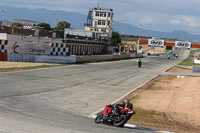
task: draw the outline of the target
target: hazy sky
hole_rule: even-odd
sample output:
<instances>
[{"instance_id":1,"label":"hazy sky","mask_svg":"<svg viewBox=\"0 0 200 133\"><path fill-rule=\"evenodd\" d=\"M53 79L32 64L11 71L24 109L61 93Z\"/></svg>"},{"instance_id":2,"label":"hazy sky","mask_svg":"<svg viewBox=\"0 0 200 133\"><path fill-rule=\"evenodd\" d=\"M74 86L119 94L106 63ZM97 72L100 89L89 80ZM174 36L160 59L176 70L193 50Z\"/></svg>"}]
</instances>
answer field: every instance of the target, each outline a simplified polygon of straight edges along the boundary
<instances>
[{"instance_id":1,"label":"hazy sky","mask_svg":"<svg viewBox=\"0 0 200 133\"><path fill-rule=\"evenodd\" d=\"M101 0L100 5L101 8L112 8L115 14L114 16L114 20L134 25L135 26L139 26L141 23L143 29L167 32L178 30L187 31L187 32L200 35L200 0ZM61 10L81 13L87 15L89 8L93 8L97 6L97 0L0 0L0 5L7 5L16 7L37 8L45 8L51 10Z\"/></svg>"}]
</instances>

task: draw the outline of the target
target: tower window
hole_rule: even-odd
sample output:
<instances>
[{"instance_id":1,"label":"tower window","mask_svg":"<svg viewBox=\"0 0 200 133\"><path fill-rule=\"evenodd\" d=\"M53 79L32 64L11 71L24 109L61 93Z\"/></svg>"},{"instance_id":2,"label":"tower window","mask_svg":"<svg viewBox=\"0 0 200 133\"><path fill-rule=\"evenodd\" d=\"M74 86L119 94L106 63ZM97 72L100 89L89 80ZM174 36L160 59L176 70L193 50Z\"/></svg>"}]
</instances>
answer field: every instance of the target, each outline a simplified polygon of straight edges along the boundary
<instances>
[{"instance_id":1,"label":"tower window","mask_svg":"<svg viewBox=\"0 0 200 133\"><path fill-rule=\"evenodd\" d=\"M99 20L98 23L98 25L105 25L105 20Z\"/></svg>"},{"instance_id":2,"label":"tower window","mask_svg":"<svg viewBox=\"0 0 200 133\"><path fill-rule=\"evenodd\" d=\"M110 21L108 21L108 25L110 25Z\"/></svg>"},{"instance_id":3,"label":"tower window","mask_svg":"<svg viewBox=\"0 0 200 133\"><path fill-rule=\"evenodd\" d=\"M96 16L100 16L100 12L96 12Z\"/></svg>"}]
</instances>

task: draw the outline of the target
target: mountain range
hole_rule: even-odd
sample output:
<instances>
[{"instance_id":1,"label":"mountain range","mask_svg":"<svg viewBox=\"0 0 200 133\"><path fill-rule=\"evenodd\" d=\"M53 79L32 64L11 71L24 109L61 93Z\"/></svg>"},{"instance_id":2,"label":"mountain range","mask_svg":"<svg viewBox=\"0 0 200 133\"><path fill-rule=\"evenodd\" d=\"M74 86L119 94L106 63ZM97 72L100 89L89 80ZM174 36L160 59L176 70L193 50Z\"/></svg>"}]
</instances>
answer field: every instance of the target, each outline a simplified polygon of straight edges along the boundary
<instances>
[{"instance_id":1,"label":"mountain range","mask_svg":"<svg viewBox=\"0 0 200 133\"><path fill-rule=\"evenodd\" d=\"M0 9L6 10L5 17L6 21L10 21L13 22L15 18L16 19L23 19L48 23L52 26L50 27L55 27L56 24L61 21L66 21L70 23L71 23L71 28L80 29L84 29L84 25L87 21L87 15L82 14L73 12L59 11L58 9L57 11L49 10L41 8L34 9L24 8L18 8L9 6L1 5L0 4ZM164 32L141 29L141 35L144 36L148 36L166 38L182 40L191 41L200 41L200 35L194 35L189 33L185 31L178 31L178 30L171 32ZM139 27L129 24L123 22L115 21L114 22L113 29L121 34L132 35L138 36L139 34Z\"/></svg>"}]
</instances>

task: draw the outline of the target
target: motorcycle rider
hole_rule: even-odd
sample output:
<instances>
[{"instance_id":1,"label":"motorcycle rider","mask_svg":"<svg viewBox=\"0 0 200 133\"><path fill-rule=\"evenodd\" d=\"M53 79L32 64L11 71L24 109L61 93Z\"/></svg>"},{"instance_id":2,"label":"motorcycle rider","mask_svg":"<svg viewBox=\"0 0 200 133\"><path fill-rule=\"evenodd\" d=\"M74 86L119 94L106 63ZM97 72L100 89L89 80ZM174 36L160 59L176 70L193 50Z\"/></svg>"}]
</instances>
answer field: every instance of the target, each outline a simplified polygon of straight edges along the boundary
<instances>
[{"instance_id":1,"label":"motorcycle rider","mask_svg":"<svg viewBox=\"0 0 200 133\"><path fill-rule=\"evenodd\" d=\"M170 59L170 55L168 54L167 58L168 56L168 59Z\"/></svg>"},{"instance_id":2,"label":"motorcycle rider","mask_svg":"<svg viewBox=\"0 0 200 133\"><path fill-rule=\"evenodd\" d=\"M115 104L114 107L114 115L118 115L120 110L119 107L132 109L132 103L131 105L130 101L131 100L125 99L122 104Z\"/></svg>"},{"instance_id":3,"label":"motorcycle rider","mask_svg":"<svg viewBox=\"0 0 200 133\"><path fill-rule=\"evenodd\" d=\"M178 54L176 54L175 57L178 58Z\"/></svg>"},{"instance_id":4,"label":"motorcycle rider","mask_svg":"<svg viewBox=\"0 0 200 133\"><path fill-rule=\"evenodd\" d=\"M138 67L141 67L142 62L140 58L137 59Z\"/></svg>"}]
</instances>

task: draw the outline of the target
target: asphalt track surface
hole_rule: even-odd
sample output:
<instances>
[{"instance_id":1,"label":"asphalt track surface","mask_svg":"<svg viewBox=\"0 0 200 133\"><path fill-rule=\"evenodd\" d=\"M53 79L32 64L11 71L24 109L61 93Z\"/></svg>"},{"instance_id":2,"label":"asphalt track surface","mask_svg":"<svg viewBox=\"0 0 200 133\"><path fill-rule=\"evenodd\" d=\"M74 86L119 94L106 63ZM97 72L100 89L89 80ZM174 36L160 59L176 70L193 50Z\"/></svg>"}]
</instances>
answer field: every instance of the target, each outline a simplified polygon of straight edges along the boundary
<instances>
[{"instance_id":1,"label":"asphalt track surface","mask_svg":"<svg viewBox=\"0 0 200 133\"><path fill-rule=\"evenodd\" d=\"M144 58L142 60L142 68L138 68L135 59L111 62L96 63L52 68L5 73L0 73L0 133L103 133L101 132L110 133L128 133L132 132L137 133L144 133L149 131L139 129L119 128L102 124L95 124L93 119L87 117L107 104L111 103L154 77L160 73L176 64L187 56L189 51L179 51L179 59L172 59L168 60L166 56L160 56Z\"/></svg>"}]
</instances>

